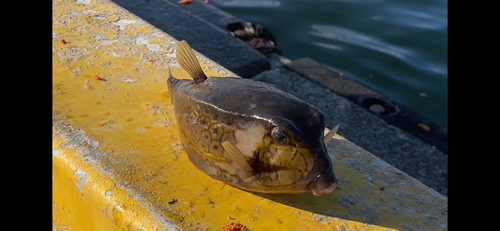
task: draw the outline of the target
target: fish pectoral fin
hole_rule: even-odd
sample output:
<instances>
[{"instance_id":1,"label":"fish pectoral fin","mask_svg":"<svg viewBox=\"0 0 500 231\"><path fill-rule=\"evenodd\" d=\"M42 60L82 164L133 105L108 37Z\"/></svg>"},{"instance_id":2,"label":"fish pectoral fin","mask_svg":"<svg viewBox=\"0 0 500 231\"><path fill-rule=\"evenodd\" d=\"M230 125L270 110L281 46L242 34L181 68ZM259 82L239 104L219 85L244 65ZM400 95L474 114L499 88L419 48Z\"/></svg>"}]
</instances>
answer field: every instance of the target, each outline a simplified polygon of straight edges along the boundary
<instances>
[{"instance_id":1,"label":"fish pectoral fin","mask_svg":"<svg viewBox=\"0 0 500 231\"><path fill-rule=\"evenodd\" d=\"M339 122L337 125L324 136L324 144L327 145L336 133L338 131L340 124Z\"/></svg>"},{"instance_id":2,"label":"fish pectoral fin","mask_svg":"<svg viewBox=\"0 0 500 231\"><path fill-rule=\"evenodd\" d=\"M243 178L243 181L249 183L255 181L257 181L261 179L261 175L258 173L256 174L255 174L249 177Z\"/></svg>"},{"instance_id":3,"label":"fish pectoral fin","mask_svg":"<svg viewBox=\"0 0 500 231\"><path fill-rule=\"evenodd\" d=\"M256 174L254 170L248 163L245 159L243 154L241 152L236 146L231 143L227 141L225 141L221 143L221 144L225 152L227 159L231 161L235 164L238 169L239 178L246 182L250 182L255 181L260 179L260 174Z\"/></svg>"},{"instance_id":4,"label":"fish pectoral fin","mask_svg":"<svg viewBox=\"0 0 500 231\"><path fill-rule=\"evenodd\" d=\"M179 64L193 79L195 83L200 83L206 80L208 76L206 76L201 68L200 64L193 50L185 40L181 40L177 45L176 50L176 57Z\"/></svg>"}]
</instances>

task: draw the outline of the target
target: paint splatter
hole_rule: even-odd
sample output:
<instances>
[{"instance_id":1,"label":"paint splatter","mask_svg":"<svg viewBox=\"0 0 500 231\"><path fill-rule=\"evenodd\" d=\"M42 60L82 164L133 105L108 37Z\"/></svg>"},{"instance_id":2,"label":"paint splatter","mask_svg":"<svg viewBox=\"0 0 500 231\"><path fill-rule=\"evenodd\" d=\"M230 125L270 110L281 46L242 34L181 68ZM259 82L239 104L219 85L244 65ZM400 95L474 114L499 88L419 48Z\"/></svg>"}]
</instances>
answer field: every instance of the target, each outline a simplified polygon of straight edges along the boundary
<instances>
[{"instance_id":1,"label":"paint splatter","mask_svg":"<svg viewBox=\"0 0 500 231\"><path fill-rule=\"evenodd\" d=\"M420 123L417 125L427 132L429 132L430 128L425 124L424 123Z\"/></svg>"}]
</instances>

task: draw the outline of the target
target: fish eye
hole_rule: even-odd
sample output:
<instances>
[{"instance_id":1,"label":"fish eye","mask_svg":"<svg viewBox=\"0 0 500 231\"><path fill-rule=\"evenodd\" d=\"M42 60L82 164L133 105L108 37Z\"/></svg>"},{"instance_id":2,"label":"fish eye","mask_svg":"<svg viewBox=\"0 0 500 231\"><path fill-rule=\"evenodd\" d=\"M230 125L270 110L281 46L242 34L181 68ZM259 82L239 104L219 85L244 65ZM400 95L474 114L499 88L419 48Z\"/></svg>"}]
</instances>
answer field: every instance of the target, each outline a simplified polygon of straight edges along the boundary
<instances>
[{"instance_id":1,"label":"fish eye","mask_svg":"<svg viewBox=\"0 0 500 231\"><path fill-rule=\"evenodd\" d=\"M271 134L272 138L276 143L280 145L284 145L288 144L289 140L289 139L285 133L281 131L280 132L278 127L276 127L272 129Z\"/></svg>"}]
</instances>

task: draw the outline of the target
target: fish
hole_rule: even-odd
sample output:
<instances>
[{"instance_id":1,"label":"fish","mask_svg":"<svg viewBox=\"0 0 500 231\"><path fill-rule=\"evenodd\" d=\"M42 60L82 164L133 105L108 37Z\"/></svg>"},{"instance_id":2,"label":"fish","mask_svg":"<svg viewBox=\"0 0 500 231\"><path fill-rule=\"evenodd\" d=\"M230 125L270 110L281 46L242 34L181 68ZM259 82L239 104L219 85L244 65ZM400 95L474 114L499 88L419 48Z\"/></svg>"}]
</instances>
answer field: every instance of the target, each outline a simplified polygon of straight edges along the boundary
<instances>
[{"instance_id":1,"label":"fish","mask_svg":"<svg viewBox=\"0 0 500 231\"><path fill-rule=\"evenodd\" d=\"M214 179L243 190L261 193L279 193L292 194L312 192L316 197L332 192L339 183L332 169L332 163L324 144L329 142L338 129L338 125L325 136L325 125L324 116L320 110L304 101L269 84L255 80L236 77L206 77L193 50L186 41L182 40L176 45L176 56L178 64L187 72L192 79L180 79L173 77L169 66L167 83L175 113L180 140L190 162L198 169Z\"/></svg>"}]
</instances>

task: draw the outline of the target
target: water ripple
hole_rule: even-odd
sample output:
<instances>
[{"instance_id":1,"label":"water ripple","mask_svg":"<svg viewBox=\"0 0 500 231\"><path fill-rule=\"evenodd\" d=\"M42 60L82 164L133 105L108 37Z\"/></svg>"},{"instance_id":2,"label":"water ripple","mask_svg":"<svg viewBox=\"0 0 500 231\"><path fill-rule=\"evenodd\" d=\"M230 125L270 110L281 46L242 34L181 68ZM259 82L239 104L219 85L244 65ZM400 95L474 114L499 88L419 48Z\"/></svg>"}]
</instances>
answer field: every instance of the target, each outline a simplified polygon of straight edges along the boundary
<instances>
[{"instance_id":1,"label":"water ripple","mask_svg":"<svg viewBox=\"0 0 500 231\"><path fill-rule=\"evenodd\" d=\"M323 43L319 42L312 42L312 44L325 48L332 50L344 51L343 50L345 49L342 47L330 44Z\"/></svg>"},{"instance_id":2,"label":"water ripple","mask_svg":"<svg viewBox=\"0 0 500 231\"><path fill-rule=\"evenodd\" d=\"M383 22L394 25L406 27L420 28L432 30L440 30L447 27L447 12L425 12L413 9L397 7L388 10L388 12L384 12L383 15L374 15L372 18L373 20Z\"/></svg>"},{"instance_id":3,"label":"water ripple","mask_svg":"<svg viewBox=\"0 0 500 231\"><path fill-rule=\"evenodd\" d=\"M408 50L392 45L386 43L374 37L343 28L329 25L322 25L314 24L310 26L316 31L311 32L311 34L322 37L351 44L354 45L367 48L372 50L396 57L402 60L408 61L409 60L408 56L412 54L412 52Z\"/></svg>"},{"instance_id":4,"label":"water ripple","mask_svg":"<svg viewBox=\"0 0 500 231\"><path fill-rule=\"evenodd\" d=\"M418 52L389 44L375 37L344 28L328 25L315 24L311 25L314 31L310 32L313 35L337 41L346 43L371 50L391 56L405 63L423 71L441 74L447 74L446 68L443 68L434 64L426 59L422 58ZM315 44L325 48L339 50L343 49L338 46L330 44L316 42Z\"/></svg>"}]
</instances>

